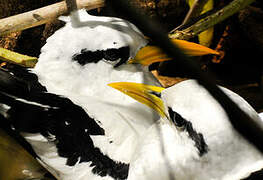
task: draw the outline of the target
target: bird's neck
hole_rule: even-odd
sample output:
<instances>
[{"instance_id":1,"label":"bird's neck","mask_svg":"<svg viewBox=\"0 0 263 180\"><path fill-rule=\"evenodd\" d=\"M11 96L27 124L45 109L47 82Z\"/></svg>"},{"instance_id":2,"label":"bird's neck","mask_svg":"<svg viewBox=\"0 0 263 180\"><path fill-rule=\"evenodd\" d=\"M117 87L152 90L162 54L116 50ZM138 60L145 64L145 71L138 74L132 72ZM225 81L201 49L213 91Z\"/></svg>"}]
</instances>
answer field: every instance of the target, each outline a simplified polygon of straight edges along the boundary
<instances>
[{"instance_id":1,"label":"bird's neck","mask_svg":"<svg viewBox=\"0 0 263 180\"><path fill-rule=\"evenodd\" d=\"M34 70L34 71L39 77L40 82L46 87L48 91L54 93L64 95L69 97L73 94L76 95L97 97L100 99L106 100L111 102L116 101L114 102L124 103L129 102L131 98L119 92L112 88L107 85L112 82L130 82L145 83L155 85L159 84L153 76L148 70L147 68L140 65L122 65L121 67L115 68L110 64L103 61L96 63L91 63L86 65L82 67L78 64L72 62L68 63L46 62L41 62L41 60Z\"/></svg>"},{"instance_id":2,"label":"bird's neck","mask_svg":"<svg viewBox=\"0 0 263 180\"><path fill-rule=\"evenodd\" d=\"M134 127L139 132L150 126L159 116L149 108L107 85L108 83L126 81L143 83L147 82L150 84L157 84L157 82L149 71L145 67L134 65L123 65L118 68L114 69L112 65L104 62L92 63L86 65L80 68L78 64L74 63L52 62L46 62L40 61L38 65L34 70L34 71L39 77L40 82L46 87L49 92L65 96L86 110L89 115L98 119L102 124L106 135L113 137L113 143L122 143L125 136L135 132L130 133L127 129L134 124L139 127ZM94 139L94 144L98 147L100 146L103 153L107 151L108 146L101 145L105 143L99 139ZM119 157L120 153L116 157L117 160L121 160L130 159L127 157ZM109 157L115 157L114 151L110 151Z\"/></svg>"},{"instance_id":3,"label":"bird's neck","mask_svg":"<svg viewBox=\"0 0 263 180\"><path fill-rule=\"evenodd\" d=\"M212 137L208 137L207 141L209 149L207 153L201 156L199 154L192 140L190 140L187 134L176 130L167 123L162 122L157 126L155 125L150 128L141 139L141 143L138 147L136 155L130 164L129 179L135 179L139 176L143 179L165 179L170 179L168 171L171 170L173 176L177 179L185 180L190 179L200 180L205 179L243 179L248 176L253 172L259 171L263 166L263 155L248 142L236 132L228 133L228 139L220 140L219 138L214 141ZM164 150L161 147L163 144ZM223 131L222 134L227 132Z\"/></svg>"}]
</instances>

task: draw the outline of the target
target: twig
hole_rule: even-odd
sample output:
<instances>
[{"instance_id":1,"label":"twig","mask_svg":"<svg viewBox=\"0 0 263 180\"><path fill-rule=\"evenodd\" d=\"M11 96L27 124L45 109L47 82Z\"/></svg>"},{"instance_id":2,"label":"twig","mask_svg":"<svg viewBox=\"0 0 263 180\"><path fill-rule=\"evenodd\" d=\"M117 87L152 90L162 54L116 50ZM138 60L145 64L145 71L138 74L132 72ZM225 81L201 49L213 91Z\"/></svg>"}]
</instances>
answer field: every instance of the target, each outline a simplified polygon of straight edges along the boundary
<instances>
[{"instance_id":1,"label":"twig","mask_svg":"<svg viewBox=\"0 0 263 180\"><path fill-rule=\"evenodd\" d=\"M179 27L180 27L186 24L191 20L194 18L198 17L201 13L203 9L203 8L208 1L209 0L195 0L194 4L192 6L188 12L183 22Z\"/></svg>"},{"instance_id":2,"label":"twig","mask_svg":"<svg viewBox=\"0 0 263 180\"><path fill-rule=\"evenodd\" d=\"M234 0L231 2L226 6L215 13L204 18L193 25L183 30L178 30L173 33L169 35L169 37L178 39L182 39L187 40L194 37L200 33L231 16L244 8L248 5L255 1L256 0Z\"/></svg>"},{"instance_id":3,"label":"twig","mask_svg":"<svg viewBox=\"0 0 263 180\"><path fill-rule=\"evenodd\" d=\"M51 20L60 16L67 13L67 7L65 1L63 1L58 3L41 8L31 11L17 15L2 19L0 19L0 36L13 32L22 30L44 24ZM104 0L76 0L78 9L84 8L88 9L88 10L97 8L105 6L104 5Z\"/></svg>"},{"instance_id":4,"label":"twig","mask_svg":"<svg viewBox=\"0 0 263 180\"><path fill-rule=\"evenodd\" d=\"M76 10L77 10L77 5L76 0L64 0L66 1L68 13L70 13L71 22L73 27L77 27L78 26L80 21L79 16Z\"/></svg>"},{"instance_id":5,"label":"twig","mask_svg":"<svg viewBox=\"0 0 263 180\"><path fill-rule=\"evenodd\" d=\"M67 8L69 13L73 11L77 10L77 4L75 0L65 0L66 4L67 4Z\"/></svg>"}]
</instances>

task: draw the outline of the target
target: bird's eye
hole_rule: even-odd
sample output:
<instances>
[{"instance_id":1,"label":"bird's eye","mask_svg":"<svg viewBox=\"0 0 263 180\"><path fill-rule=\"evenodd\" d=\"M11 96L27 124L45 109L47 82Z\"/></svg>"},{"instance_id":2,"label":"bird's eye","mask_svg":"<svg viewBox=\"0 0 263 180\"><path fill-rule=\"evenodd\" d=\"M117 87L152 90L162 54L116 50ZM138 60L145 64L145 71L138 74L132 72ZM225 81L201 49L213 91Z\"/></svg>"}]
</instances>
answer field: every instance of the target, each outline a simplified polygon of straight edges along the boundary
<instances>
[{"instance_id":1,"label":"bird's eye","mask_svg":"<svg viewBox=\"0 0 263 180\"><path fill-rule=\"evenodd\" d=\"M119 49L107 49L107 50L103 52L104 58L106 60L111 61L115 61L119 59L120 58L120 54Z\"/></svg>"},{"instance_id":2,"label":"bird's eye","mask_svg":"<svg viewBox=\"0 0 263 180\"><path fill-rule=\"evenodd\" d=\"M171 109L173 108L168 107L168 111L170 118L172 121L176 126L177 127L181 129L184 129L186 124L186 120L179 114L176 112Z\"/></svg>"},{"instance_id":3,"label":"bird's eye","mask_svg":"<svg viewBox=\"0 0 263 180\"><path fill-rule=\"evenodd\" d=\"M128 46L124 46L126 47L122 47L118 49L110 49L104 50L104 59L107 61L115 64L114 67L117 67L127 62L130 55L130 51Z\"/></svg>"},{"instance_id":4,"label":"bird's eye","mask_svg":"<svg viewBox=\"0 0 263 180\"><path fill-rule=\"evenodd\" d=\"M113 64L115 68L116 67L120 66L122 64L126 63L128 60L130 55L130 51L128 46L125 47L108 49L107 50L103 50L91 51L87 49L82 49L80 52L73 55L72 58L73 61L77 61L81 66L85 65L89 63L96 63L100 61L100 60L104 60Z\"/></svg>"}]
</instances>

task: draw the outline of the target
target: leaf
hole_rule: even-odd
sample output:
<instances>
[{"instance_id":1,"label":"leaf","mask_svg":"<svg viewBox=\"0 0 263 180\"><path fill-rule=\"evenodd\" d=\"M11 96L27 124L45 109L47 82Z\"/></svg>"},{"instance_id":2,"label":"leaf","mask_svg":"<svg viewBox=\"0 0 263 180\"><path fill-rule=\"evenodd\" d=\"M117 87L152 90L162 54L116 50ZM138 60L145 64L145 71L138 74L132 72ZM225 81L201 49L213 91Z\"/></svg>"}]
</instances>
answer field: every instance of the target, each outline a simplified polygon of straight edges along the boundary
<instances>
[{"instance_id":1,"label":"leaf","mask_svg":"<svg viewBox=\"0 0 263 180\"><path fill-rule=\"evenodd\" d=\"M192 6L195 1L196 0L187 0L187 2L190 8L191 6L192 8Z\"/></svg>"},{"instance_id":2,"label":"leaf","mask_svg":"<svg viewBox=\"0 0 263 180\"><path fill-rule=\"evenodd\" d=\"M199 42L200 44L205 46L208 47L210 46L212 41L213 37L214 28L212 27L207 30L203 32L198 35Z\"/></svg>"},{"instance_id":3,"label":"leaf","mask_svg":"<svg viewBox=\"0 0 263 180\"><path fill-rule=\"evenodd\" d=\"M209 47L212 41L213 37L214 27L212 27L207 30L199 34L198 39L199 37L199 43L202 45ZM205 5L202 12L200 13L202 14L207 12L213 9L213 4L214 4L213 0L208 0L208 1Z\"/></svg>"},{"instance_id":4,"label":"leaf","mask_svg":"<svg viewBox=\"0 0 263 180\"><path fill-rule=\"evenodd\" d=\"M16 64L27 67L34 67L37 62L37 58L35 57L33 57L25 55L20 54L3 48L0 48L0 60L8 62L15 64Z\"/></svg>"}]
</instances>

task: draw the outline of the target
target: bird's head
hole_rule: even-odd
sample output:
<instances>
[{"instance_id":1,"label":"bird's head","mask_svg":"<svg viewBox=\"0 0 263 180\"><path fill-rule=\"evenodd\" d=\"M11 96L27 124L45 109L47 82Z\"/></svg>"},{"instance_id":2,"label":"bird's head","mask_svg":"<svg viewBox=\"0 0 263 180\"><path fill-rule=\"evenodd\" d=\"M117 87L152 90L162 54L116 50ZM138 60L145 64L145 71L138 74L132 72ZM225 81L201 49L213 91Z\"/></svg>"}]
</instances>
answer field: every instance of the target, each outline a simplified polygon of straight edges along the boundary
<instances>
[{"instance_id":1,"label":"bird's head","mask_svg":"<svg viewBox=\"0 0 263 180\"><path fill-rule=\"evenodd\" d=\"M101 17L89 15L85 10L78 10L80 21L77 27L73 27L69 17L61 18L67 23L64 27L57 31L47 39L47 42L41 50L41 54L38 62L34 70L39 77L42 84L46 86L49 91L59 86L65 90L72 92L74 88L81 94L85 94L103 96L109 96L104 92L111 91L110 87L107 90L107 84L111 82L130 81L141 83L145 82L156 85L158 83L150 73L147 68L139 65L131 65L128 63L140 63L141 58L149 62L149 56L154 58L154 62L163 60L163 53L154 46L147 45L148 41L144 36L134 25L127 21L122 19L110 17ZM204 48L200 46L194 48L184 41L179 41L184 43L179 44L183 49L187 49L191 52L196 54Z\"/></svg>"},{"instance_id":2,"label":"bird's head","mask_svg":"<svg viewBox=\"0 0 263 180\"><path fill-rule=\"evenodd\" d=\"M68 16L61 19L67 23L64 27L55 32L52 36L47 39L47 43L42 48L38 63L33 70L39 77L40 82L47 87L48 90L53 90L59 86L66 91L75 92L79 94L89 95L108 96L106 91L111 91L111 88L107 87L108 83L116 81L128 81L143 82L144 74L143 75L144 68L138 68L139 66L130 65L126 64L129 59L134 57L139 49L147 44L147 41L139 30L131 23L122 19L110 17L101 17L89 15L85 10L80 10L78 11L81 22L78 27L73 27Z\"/></svg>"},{"instance_id":3,"label":"bird's head","mask_svg":"<svg viewBox=\"0 0 263 180\"><path fill-rule=\"evenodd\" d=\"M166 89L158 87L141 84L124 82L108 84L112 87L126 94L140 102L152 108L159 113L160 117L159 123L157 123L147 130L138 146L137 152L131 165L130 172L131 177L141 176L147 179L170 179L170 175L175 176L175 179L223 179L229 177L235 177L232 179L238 179L243 178L253 171L260 169L263 162L263 156L252 146L232 127L224 110L219 104L203 87L193 80L187 80ZM257 114L253 109L246 101L236 94L229 90L222 88L223 91L247 113L254 118L260 120Z\"/></svg>"}]
</instances>

